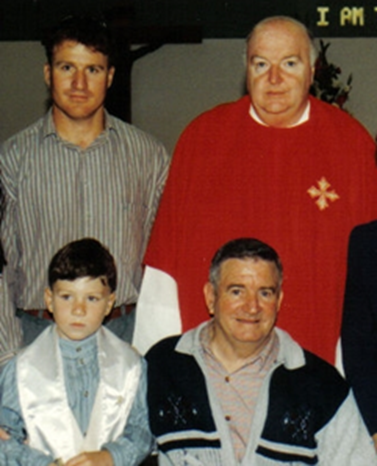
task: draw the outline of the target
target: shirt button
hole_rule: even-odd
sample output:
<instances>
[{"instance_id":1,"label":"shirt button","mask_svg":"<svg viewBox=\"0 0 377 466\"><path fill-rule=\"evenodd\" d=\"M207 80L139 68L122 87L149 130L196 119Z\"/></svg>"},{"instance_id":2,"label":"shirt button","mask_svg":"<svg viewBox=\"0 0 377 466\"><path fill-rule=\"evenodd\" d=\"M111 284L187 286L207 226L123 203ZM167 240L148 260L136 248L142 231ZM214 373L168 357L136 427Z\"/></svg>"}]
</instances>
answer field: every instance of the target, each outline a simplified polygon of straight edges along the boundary
<instances>
[{"instance_id":1,"label":"shirt button","mask_svg":"<svg viewBox=\"0 0 377 466\"><path fill-rule=\"evenodd\" d=\"M76 348L76 352L80 352L81 351L81 347L77 347L79 348Z\"/></svg>"},{"instance_id":2,"label":"shirt button","mask_svg":"<svg viewBox=\"0 0 377 466\"><path fill-rule=\"evenodd\" d=\"M89 394L89 392L87 391L84 392L84 397L86 397L87 398Z\"/></svg>"},{"instance_id":3,"label":"shirt button","mask_svg":"<svg viewBox=\"0 0 377 466\"><path fill-rule=\"evenodd\" d=\"M228 376L225 377L225 382L228 383L230 382L230 377Z\"/></svg>"},{"instance_id":4,"label":"shirt button","mask_svg":"<svg viewBox=\"0 0 377 466\"><path fill-rule=\"evenodd\" d=\"M225 416L225 420L229 422L231 420L231 416L227 415Z\"/></svg>"}]
</instances>

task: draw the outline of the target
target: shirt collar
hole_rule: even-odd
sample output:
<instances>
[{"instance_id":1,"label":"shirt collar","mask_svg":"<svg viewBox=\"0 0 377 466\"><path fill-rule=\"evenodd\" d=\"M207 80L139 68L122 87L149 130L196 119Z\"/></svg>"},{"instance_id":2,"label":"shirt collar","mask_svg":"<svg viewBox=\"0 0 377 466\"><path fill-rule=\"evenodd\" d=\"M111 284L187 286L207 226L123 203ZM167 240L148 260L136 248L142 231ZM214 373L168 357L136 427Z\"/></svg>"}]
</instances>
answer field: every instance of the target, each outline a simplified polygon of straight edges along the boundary
<instances>
[{"instance_id":1,"label":"shirt collar","mask_svg":"<svg viewBox=\"0 0 377 466\"><path fill-rule=\"evenodd\" d=\"M45 138L49 136L54 135L59 138L59 135L57 131L53 120L52 111L52 106L47 112L45 116L44 115L44 120L42 126L42 137ZM97 139L102 137L103 135L108 133L111 130L116 130L115 122L114 121L114 117L105 110L105 127L103 132L99 135Z\"/></svg>"},{"instance_id":2,"label":"shirt collar","mask_svg":"<svg viewBox=\"0 0 377 466\"><path fill-rule=\"evenodd\" d=\"M279 341L279 351L277 361L285 366L289 369L295 369L305 365L305 358L303 350L297 342L286 332L279 328L275 327L274 331L275 331ZM197 357L201 352L200 334L203 327L209 325L210 320L201 324L197 327L184 333L179 340L176 346L175 350L185 354L190 354Z\"/></svg>"},{"instance_id":3,"label":"shirt collar","mask_svg":"<svg viewBox=\"0 0 377 466\"><path fill-rule=\"evenodd\" d=\"M272 356L278 354L279 346L279 340L274 330L270 338L267 343L259 353L246 358L242 367L243 368L247 366L254 366L256 371L258 372L262 370L268 361L270 361ZM203 327L199 335L200 342L202 351L206 353L212 358L216 359L217 362L221 364L217 359L213 353L210 345L212 329L213 329L213 319L207 326Z\"/></svg>"},{"instance_id":4,"label":"shirt collar","mask_svg":"<svg viewBox=\"0 0 377 466\"><path fill-rule=\"evenodd\" d=\"M52 108L50 108L47 112L44 117L44 120L42 126L42 137L45 138L49 136L54 135L58 136L53 120L52 113Z\"/></svg>"},{"instance_id":5,"label":"shirt collar","mask_svg":"<svg viewBox=\"0 0 377 466\"><path fill-rule=\"evenodd\" d=\"M116 130L115 120L114 122L115 117L109 114L105 108L104 112L105 116L105 131L112 130Z\"/></svg>"},{"instance_id":6,"label":"shirt collar","mask_svg":"<svg viewBox=\"0 0 377 466\"><path fill-rule=\"evenodd\" d=\"M298 126L308 121L310 116L310 102L309 100L304 111L299 120L294 124L288 127L290 128ZM252 104L250 104L249 113L253 120L260 124L264 126L269 127L269 125L268 125L262 121L256 112Z\"/></svg>"},{"instance_id":7,"label":"shirt collar","mask_svg":"<svg viewBox=\"0 0 377 466\"><path fill-rule=\"evenodd\" d=\"M60 337L59 340L59 345L61 352L63 358L68 359L74 359L83 358L90 359L97 354L96 347L97 349L97 332L83 340L78 341L65 339Z\"/></svg>"}]
</instances>

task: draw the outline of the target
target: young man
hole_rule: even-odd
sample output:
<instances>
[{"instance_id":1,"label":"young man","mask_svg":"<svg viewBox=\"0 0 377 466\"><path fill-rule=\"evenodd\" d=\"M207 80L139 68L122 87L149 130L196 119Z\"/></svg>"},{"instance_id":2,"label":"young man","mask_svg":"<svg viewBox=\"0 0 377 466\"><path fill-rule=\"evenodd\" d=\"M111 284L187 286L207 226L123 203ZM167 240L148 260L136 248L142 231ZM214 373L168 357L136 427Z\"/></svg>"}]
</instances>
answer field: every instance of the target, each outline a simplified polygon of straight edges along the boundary
<instances>
[{"instance_id":1,"label":"young man","mask_svg":"<svg viewBox=\"0 0 377 466\"><path fill-rule=\"evenodd\" d=\"M282 267L280 259L274 249L259 240L248 238L241 238L227 243L216 252L210 267L210 280L204 287L204 298L212 319L178 337L171 337L157 344L148 352L148 398L151 429L156 438L159 451L159 465L164 466L268 466L300 465L367 466L377 465L377 456L347 384L334 367L302 348L285 332L275 327L282 300Z\"/></svg>"},{"instance_id":2,"label":"young man","mask_svg":"<svg viewBox=\"0 0 377 466\"><path fill-rule=\"evenodd\" d=\"M246 75L248 94L236 102L221 105L197 117L182 134L175 151L169 177L145 258L146 266L145 283L156 284L161 277L172 286L164 291L159 283L145 298L147 318L137 334L141 348L148 342L147 337L167 335L175 312L181 319L183 330L188 330L206 319L206 311L200 291L206 276L212 253L222 244L232 238L246 236L261 237L278 249L290 273L285 288L288 306L279 323L304 346L333 363L340 328L348 235L354 225L377 217L377 172L374 161L375 143L365 129L347 113L309 96L309 89L314 72L315 48L304 25L288 17L272 17L264 20L254 28L247 41ZM169 306L173 299L168 299L170 290L178 293L179 309ZM137 319L142 316L142 309L138 309ZM292 243L297 251L292 254Z\"/></svg>"},{"instance_id":3,"label":"young man","mask_svg":"<svg viewBox=\"0 0 377 466\"><path fill-rule=\"evenodd\" d=\"M109 317L109 326L126 340L131 340L133 325L133 308L138 296L141 277L141 262L167 173L169 158L163 146L151 136L105 112L104 103L107 90L111 85L115 71L113 45L108 27L102 22L92 18L70 17L60 23L44 40L47 58L43 73L51 96L52 106L45 116L28 128L6 141L0 148L1 175L6 198L6 209L1 236L8 264L4 273L4 298L0 315L0 362L10 357L22 343L19 323L15 309L23 324L23 344L29 343L42 328L49 324L47 312L44 308L43 291L47 283L46 272L50 257L66 243L84 237L94 237L110 247L118 265L119 281L116 307Z\"/></svg>"},{"instance_id":4,"label":"young man","mask_svg":"<svg viewBox=\"0 0 377 466\"><path fill-rule=\"evenodd\" d=\"M88 238L70 243L57 252L50 264L48 272L49 287L45 291L46 306L54 318L55 324L50 326L29 346L24 349L4 367L0 377L0 425L11 437L7 440L0 440L0 464L18 464L24 466L50 466L54 464L69 466L89 465L108 466L138 465L150 451L152 439L149 429L146 402L146 373L145 363L131 347L101 325L103 320L110 313L116 298L115 293L117 277L114 260L110 253L96 240Z\"/></svg>"}]
</instances>

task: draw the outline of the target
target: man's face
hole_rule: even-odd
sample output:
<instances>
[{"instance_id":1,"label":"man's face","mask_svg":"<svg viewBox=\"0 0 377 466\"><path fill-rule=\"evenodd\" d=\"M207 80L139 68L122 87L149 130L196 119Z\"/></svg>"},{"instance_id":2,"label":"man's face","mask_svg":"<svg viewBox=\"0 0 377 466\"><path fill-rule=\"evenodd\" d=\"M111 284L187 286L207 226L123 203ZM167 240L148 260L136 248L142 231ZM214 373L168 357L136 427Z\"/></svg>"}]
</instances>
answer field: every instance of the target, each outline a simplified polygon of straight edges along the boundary
<instances>
[{"instance_id":1,"label":"man's face","mask_svg":"<svg viewBox=\"0 0 377 466\"><path fill-rule=\"evenodd\" d=\"M250 355L259 353L268 341L276 321L282 298L282 294L279 285L279 273L274 263L259 259L247 258L245 259L228 259L221 264L219 281L217 290L209 283L205 284L204 292L207 305L210 312L214 317L215 337L217 342L233 349L242 348L242 351L246 350Z\"/></svg>"},{"instance_id":2,"label":"man's face","mask_svg":"<svg viewBox=\"0 0 377 466\"><path fill-rule=\"evenodd\" d=\"M45 81L50 88L55 117L63 117L73 120L87 120L102 111L106 93L112 82L114 73L114 67L108 68L108 58L103 54L75 41L66 40L55 47L52 60L52 65L46 64L44 68Z\"/></svg>"},{"instance_id":3,"label":"man's face","mask_svg":"<svg viewBox=\"0 0 377 466\"><path fill-rule=\"evenodd\" d=\"M254 107L259 117L268 125L278 127L289 127L298 121L307 105L309 89L312 81L314 70L310 63L310 43L304 31L298 26L289 22L279 20L263 25L255 32L248 45L247 52L247 87Z\"/></svg>"},{"instance_id":4,"label":"man's face","mask_svg":"<svg viewBox=\"0 0 377 466\"><path fill-rule=\"evenodd\" d=\"M74 280L58 280L53 284L53 289L47 288L45 291L45 300L48 310L53 314L58 330L58 334L63 338L73 340L83 340L96 332L100 327L105 316L109 314L115 301L115 293L111 292L109 286L105 285L101 278L82 277Z\"/></svg>"}]
</instances>

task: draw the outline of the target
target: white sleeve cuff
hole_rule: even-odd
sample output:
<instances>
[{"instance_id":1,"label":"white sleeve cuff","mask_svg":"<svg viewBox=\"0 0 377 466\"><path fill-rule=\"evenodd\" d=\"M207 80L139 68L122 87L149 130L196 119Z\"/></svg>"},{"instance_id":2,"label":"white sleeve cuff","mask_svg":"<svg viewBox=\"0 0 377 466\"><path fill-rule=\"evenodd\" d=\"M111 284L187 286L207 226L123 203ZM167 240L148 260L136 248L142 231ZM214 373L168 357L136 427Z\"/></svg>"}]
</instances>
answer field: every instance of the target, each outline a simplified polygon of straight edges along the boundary
<instances>
[{"instance_id":1,"label":"white sleeve cuff","mask_svg":"<svg viewBox=\"0 0 377 466\"><path fill-rule=\"evenodd\" d=\"M133 339L133 345L141 354L145 354L151 346L160 340L168 336L179 334L182 332L182 326L179 307L178 296L178 289L176 281L168 274L158 269L152 267L146 266L139 296L136 308L136 315Z\"/></svg>"}]
</instances>

